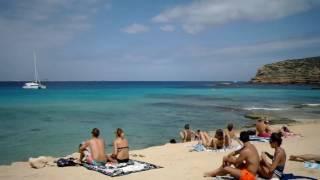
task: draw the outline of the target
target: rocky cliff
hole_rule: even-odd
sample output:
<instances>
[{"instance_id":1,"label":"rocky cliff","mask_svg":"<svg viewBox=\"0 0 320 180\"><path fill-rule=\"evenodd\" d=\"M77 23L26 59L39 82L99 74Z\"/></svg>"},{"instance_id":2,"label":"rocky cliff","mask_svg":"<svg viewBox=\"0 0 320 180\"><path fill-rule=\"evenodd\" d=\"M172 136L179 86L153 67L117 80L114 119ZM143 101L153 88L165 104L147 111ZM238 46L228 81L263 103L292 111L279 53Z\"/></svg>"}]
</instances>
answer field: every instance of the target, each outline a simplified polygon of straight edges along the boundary
<instances>
[{"instance_id":1,"label":"rocky cliff","mask_svg":"<svg viewBox=\"0 0 320 180\"><path fill-rule=\"evenodd\" d=\"M320 84L320 56L316 57L313 57L301 59L295 59L282 61L270 64L265 65L259 69L258 69L257 73L255 77L251 79L251 83L303 83Z\"/></svg>"}]
</instances>

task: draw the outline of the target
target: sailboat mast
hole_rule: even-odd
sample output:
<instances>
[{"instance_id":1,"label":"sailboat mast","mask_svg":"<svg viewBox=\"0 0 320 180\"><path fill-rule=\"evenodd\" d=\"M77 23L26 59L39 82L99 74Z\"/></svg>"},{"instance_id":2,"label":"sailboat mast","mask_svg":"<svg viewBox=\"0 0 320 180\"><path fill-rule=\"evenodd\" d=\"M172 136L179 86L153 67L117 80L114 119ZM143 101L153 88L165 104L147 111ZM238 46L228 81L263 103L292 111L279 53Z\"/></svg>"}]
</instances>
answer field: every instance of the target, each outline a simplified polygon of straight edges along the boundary
<instances>
[{"instance_id":1,"label":"sailboat mast","mask_svg":"<svg viewBox=\"0 0 320 180\"><path fill-rule=\"evenodd\" d=\"M38 82L38 75L37 70L36 59L36 55L35 51L33 52L34 58L34 72L35 78L35 82Z\"/></svg>"}]
</instances>

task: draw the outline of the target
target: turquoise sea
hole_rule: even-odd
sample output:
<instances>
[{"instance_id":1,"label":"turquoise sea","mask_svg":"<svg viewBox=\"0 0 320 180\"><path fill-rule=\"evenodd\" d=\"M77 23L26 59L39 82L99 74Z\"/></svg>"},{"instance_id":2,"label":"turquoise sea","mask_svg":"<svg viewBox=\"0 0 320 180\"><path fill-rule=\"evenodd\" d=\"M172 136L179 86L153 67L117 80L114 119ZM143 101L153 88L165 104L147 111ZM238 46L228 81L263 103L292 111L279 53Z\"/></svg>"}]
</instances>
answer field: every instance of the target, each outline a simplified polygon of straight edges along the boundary
<instances>
[{"instance_id":1,"label":"turquoise sea","mask_svg":"<svg viewBox=\"0 0 320 180\"><path fill-rule=\"evenodd\" d=\"M14 161L24 161L31 157L42 155L61 156L69 154L77 150L79 143L84 140L90 138L90 132L92 128L97 127L101 129L102 135L108 144L107 151L111 153L111 142L114 137L114 130L119 127L124 128L131 149L138 149L166 143L173 138L178 139L178 133L186 123L190 123L193 129L212 130L223 127L229 122L235 123L239 127L251 124L252 120L244 118L244 114L251 112L259 112L297 119L320 119L320 90L308 85L254 85L242 82L117 82L46 82L48 89L44 90L30 90L22 89L23 82L0 82L0 164L8 164Z\"/></svg>"}]
</instances>

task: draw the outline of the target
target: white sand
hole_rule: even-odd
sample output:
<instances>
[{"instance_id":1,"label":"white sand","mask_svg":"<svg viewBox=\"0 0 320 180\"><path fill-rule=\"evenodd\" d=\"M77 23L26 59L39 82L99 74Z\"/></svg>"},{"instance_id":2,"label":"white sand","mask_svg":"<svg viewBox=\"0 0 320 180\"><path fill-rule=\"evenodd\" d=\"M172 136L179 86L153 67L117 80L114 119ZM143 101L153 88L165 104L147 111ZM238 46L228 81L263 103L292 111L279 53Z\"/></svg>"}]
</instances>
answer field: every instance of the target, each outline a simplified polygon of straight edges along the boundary
<instances>
[{"instance_id":1,"label":"white sand","mask_svg":"<svg viewBox=\"0 0 320 180\"><path fill-rule=\"evenodd\" d=\"M137 159L165 167L164 168L141 172L131 174L124 176L112 178L99 173L98 172L90 171L82 167L67 167L63 168L55 167L46 167L39 169L32 169L27 162L16 162L9 166L0 166L0 179L4 179L8 180L15 179L37 179L41 180L46 179L52 180L57 179L83 180L124 179L146 179L144 180L153 179L179 179L183 180L206 179L202 177L204 172L218 167L221 163L223 155L228 153L204 152L189 152L190 146L196 142L180 144L168 144L130 152L130 154L141 154L146 157L132 157L132 159ZM296 124L289 127L295 132L303 134L303 137L292 137L284 139L283 146L287 153L288 157L292 154L303 154L307 153L320 154L320 148L319 142L320 134L320 123L314 123L310 124ZM288 161L284 172L298 175L312 176L320 179L320 170L307 169L303 167L303 163ZM273 152L268 143L262 143L256 142L254 143L260 152L263 151Z\"/></svg>"}]
</instances>

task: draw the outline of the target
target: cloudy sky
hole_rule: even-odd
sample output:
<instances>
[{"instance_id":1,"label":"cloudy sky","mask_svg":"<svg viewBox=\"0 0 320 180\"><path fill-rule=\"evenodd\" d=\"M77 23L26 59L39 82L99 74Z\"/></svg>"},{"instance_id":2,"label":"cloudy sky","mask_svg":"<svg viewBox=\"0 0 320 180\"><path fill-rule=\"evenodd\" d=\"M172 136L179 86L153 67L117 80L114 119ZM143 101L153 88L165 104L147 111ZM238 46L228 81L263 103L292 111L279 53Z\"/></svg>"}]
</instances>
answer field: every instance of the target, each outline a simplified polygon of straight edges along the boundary
<instances>
[{"instance_id":1,"label":"cloudy sky","mask_svg":"<svg viewBox=\"0 0 320 180\"><path fill-rule=\"evenodd\" d=\"M264 64L285 59L307 57L320 55L320 0L157 0L28 0L1 0L0 5L0 80L33 80L33 51L37 52L38 62L38 67L41 79L50 80L119 80L123 81L140 80L248 80L255 74L258 67Z\"/></svg>"}]
</instances>

